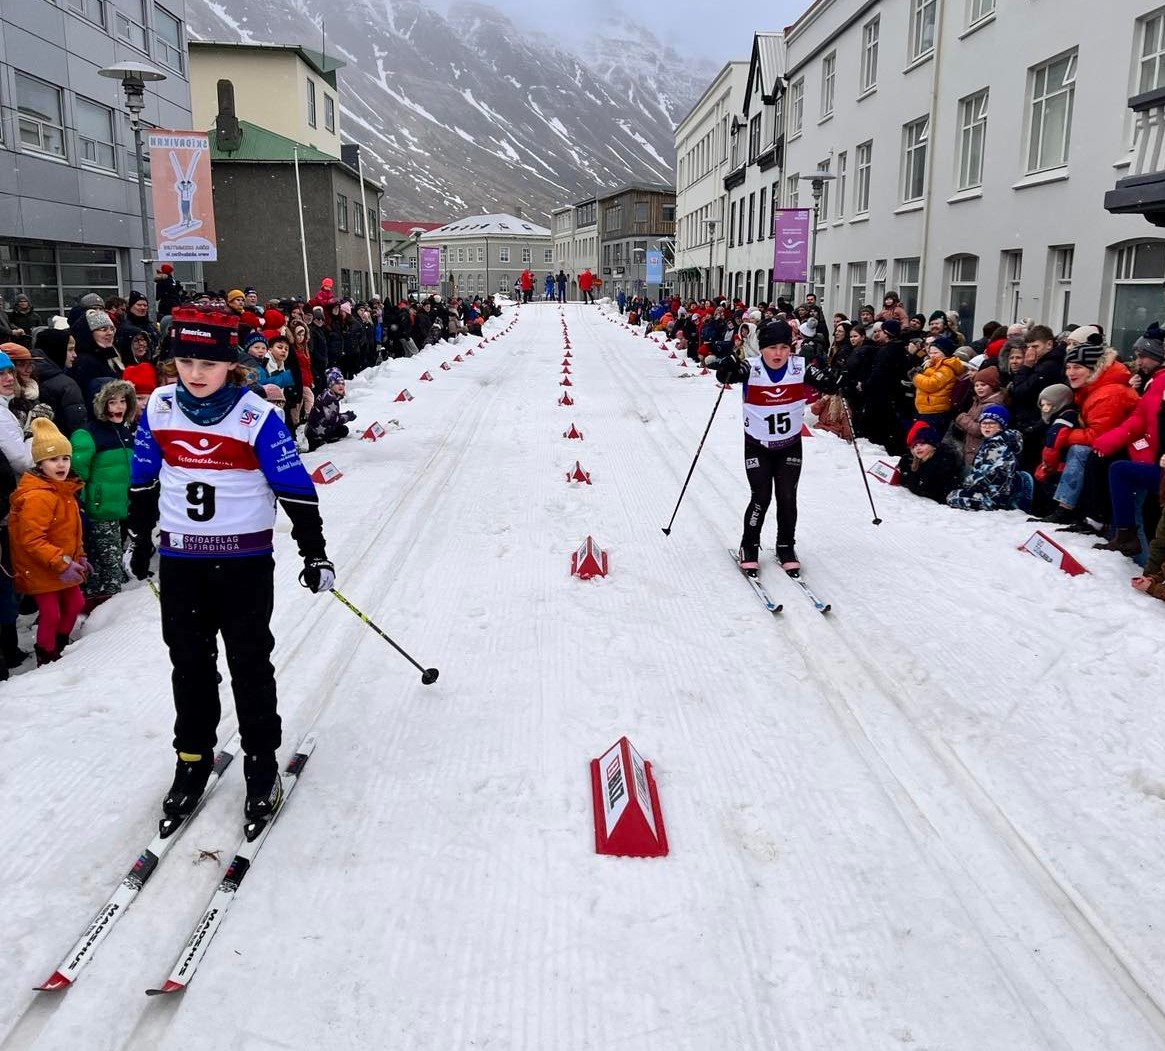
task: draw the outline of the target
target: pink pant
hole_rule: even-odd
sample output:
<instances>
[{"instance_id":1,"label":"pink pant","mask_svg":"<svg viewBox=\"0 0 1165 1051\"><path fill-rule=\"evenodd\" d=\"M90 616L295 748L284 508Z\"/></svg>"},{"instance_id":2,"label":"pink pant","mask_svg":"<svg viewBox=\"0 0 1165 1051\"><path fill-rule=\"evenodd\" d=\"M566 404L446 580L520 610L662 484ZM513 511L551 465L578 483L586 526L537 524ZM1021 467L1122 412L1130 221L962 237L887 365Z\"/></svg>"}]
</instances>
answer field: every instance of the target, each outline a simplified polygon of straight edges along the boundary
<instances>
[{"instance_id":1,"label":"pink pant","mask_svg":"<svg viewBox=\"0 0 1165 1051\"><path fill-rule=\"evenodd\" d=\"M79 586L73 586L66 589L42 594L35 595L39 613L36 637L36 644L46 651L56 650L58 634L70 635L84 606L84 597Z\"/></svg>"}]
</instances>

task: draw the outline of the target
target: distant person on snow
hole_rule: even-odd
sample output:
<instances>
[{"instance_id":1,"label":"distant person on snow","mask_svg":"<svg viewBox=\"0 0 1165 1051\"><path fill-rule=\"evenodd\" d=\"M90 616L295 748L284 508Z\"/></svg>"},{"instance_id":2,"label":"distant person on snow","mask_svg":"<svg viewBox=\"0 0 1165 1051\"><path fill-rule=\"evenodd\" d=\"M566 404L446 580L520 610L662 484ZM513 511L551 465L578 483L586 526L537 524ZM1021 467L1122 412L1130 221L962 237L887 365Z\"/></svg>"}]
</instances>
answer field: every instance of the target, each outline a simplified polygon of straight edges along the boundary
<instances>
[{"instance_id":1,"label":"distant person on snow","mask_svg":"<svg viewBox=\"0 0 1165 1051\"><path fill-rule=\"evenodd\" d=\"M547 273L545 281L544 300L548 302L555 300L555 279L553 274Z\"/></svg>"},{"instance_id":2,"label":"distant person on snow","mask_svg":"<svg viewBox=\"0 0 1165 1051\"><path fill-rule=\"evenodd\" d=\"M564 303L566 299L566 288L568 281L567 275L561 268L556 276L557 292L557 302Z\"/></svg>"},{"instance_id":3,"label":"distant person on snow","mask_svg":"<svg viewBox=\"0 0 1165 1051\"><path fill-rule=\"evenodd\" d=\"M579 288L583 303L594 303L592 292L594 285L594 276L588 267L587 267L579 277Z\"/></svg>"}]
</instances>

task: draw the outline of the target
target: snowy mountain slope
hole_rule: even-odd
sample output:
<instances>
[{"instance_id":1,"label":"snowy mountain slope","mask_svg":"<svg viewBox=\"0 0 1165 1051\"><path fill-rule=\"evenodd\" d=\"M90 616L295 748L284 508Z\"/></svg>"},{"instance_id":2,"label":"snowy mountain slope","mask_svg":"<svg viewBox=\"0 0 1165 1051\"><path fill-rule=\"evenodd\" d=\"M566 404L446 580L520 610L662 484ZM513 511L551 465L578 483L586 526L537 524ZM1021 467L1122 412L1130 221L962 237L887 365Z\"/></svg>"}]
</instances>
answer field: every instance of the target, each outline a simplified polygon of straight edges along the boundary
<instances>
[{"instance_id":1,"label":"snowy mountain slope","mask_svg":"<svg viewBox=\"0 0 1165 1051\"><path fill-rule=\"evenodd\" d=\"M327 49L348 64L340 73L343 134L366 148L366 164L383 178L388 214L443 221L464 212L507 210L516 204L534 216L545 216L552 207L634 179L672 183L674 161L673 125L686 114L715 70L709 63L681 58L643 29L591 42L583 59L541 34L526 34L499 10L477 2L455 4L445 17L416 0L347 0L339 5L322 0L238 0L227 7L212 0L193 0L186 6L190 30L198 38L321 45L321 21L326 19ZM246 116L246 99L238 99L240 116Z\"/></svg>"}]
</instances>

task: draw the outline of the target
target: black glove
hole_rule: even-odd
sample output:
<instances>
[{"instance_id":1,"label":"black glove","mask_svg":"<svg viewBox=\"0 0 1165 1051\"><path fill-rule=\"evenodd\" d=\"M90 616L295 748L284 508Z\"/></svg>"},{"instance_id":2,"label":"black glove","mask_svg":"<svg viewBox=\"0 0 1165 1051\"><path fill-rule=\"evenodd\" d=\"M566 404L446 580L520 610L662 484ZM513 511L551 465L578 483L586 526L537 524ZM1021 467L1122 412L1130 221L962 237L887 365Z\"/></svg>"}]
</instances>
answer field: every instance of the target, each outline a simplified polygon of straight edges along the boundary
<instances>
[{"instance_id":1,"label":"black glove","mask_svg":"<svg viewBox=\"0 0 1165 1051\"><path fill-rule=\"evenodd\" d=\"M353 411L346 411L343 415L343 419L348 422L353 422L356 418L356 413Z\"/></svg>"},{"instance_id":2,"label":"black glove","mask_svg":"<svg viewBox=\"0 0 1165 1051\"><path fill-rule=\"evenodd\" d=\"M300 584L315 593L332 590L335 582L335 566L326 558L315 557L306 559L304 568L299 575Z\"/></svg>"},{"instance_id":3,"label":"black glove","mask_svg":"<svg viewBox=\"0 0 1165 1051\"><path fill-rule=\"evenodd\" d=\"M715 373L717 381L723 385L731 384L737 377L736 363L734 359L728 358L723 360L717 365Z\"/></svg>"},{"instance_id":4,"label":"black glove","mask_svg":"<svg viewBox=\"0 0 1165 1051\"><path fill-rule=\"evenodd\" d=\"M148 535L141 538L130 532L128 539L128 545L123 558L123 566L135 579L143 580L153 575L149 566L155 550Z\"/></svg>"}]
</instances>

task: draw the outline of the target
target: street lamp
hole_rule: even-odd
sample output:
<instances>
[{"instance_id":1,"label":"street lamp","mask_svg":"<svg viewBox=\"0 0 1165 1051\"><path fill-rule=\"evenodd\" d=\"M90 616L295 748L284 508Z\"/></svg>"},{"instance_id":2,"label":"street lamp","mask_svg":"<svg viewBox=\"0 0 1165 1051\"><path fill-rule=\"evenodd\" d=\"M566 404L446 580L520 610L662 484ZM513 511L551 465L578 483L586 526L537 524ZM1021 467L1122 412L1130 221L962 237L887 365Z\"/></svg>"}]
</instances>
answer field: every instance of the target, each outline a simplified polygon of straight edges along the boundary
<instances>
[{"instance_id":1,"label":"street lamp","mask_svg":"<svg viewBox=\"0 0 1165 1051\"><path fill-rule=\"evenodd\" d=\"M420 247L420 238L426 232L423 228L415 227L410 229L409 234L414 243L417 280L417 290L418 302L421 297L421 288Z\"/></svg>"},{"instance_id":2,"label":"street lamp","mask_svg":"<svg viewBox=\"0 0 1165 1051\"><path fill-rule=\"evenodd\" d=\"M642 273L643 261L646 254L646 249L638 247L632 247L632 254L636 257L637 269L639 276L637 279L637 286L638 294L645 297L644 283L642 279Z\"/></svg>"},{"instance_id":3,"label":"street lamp","mask_svg":"<svg viewBox=\"0 0 1165 1051\"><path fill-rule=\"evenodd\" d=\"M708 229L709 245L709 263L705 299L711 299L711 288L713 261L713 253L715 234L719 221L715 219L707 219L703 220Z\"/></svg>"},{"instance_id":4,"label":"street lamp","mask_svg":"<svg viewBox=\"0 0 1165 1051\"><path fill-rule=\"evenodd\" d=\"M147 201L143 155L141 115L145 106L145 83L166 80L166 73L142 60L117 63L99 70L99 75L121 81L125 97L125 104L134 138L142 238L142 260L145 278L143 291L148 305L148 315L153 313L155 306L149 271L145 266L154 260L149 231L149 215Z\"/></svg>"},{"instance_id":5,"label":"street lamp","mask_svg":"<svg viewBox=\"0 0 1165 1051\"><path fill-rule=\"evenodd\" d=\"M836 179L836 175L832 174L827 169L819 169L812 174L799 176L800 180L809 181L813 202L813 226L811 246L809 277L809 291L815 291L815 261L818 235L817 231L820 205L826 183Z\"/></svg>"}]
</instances>

